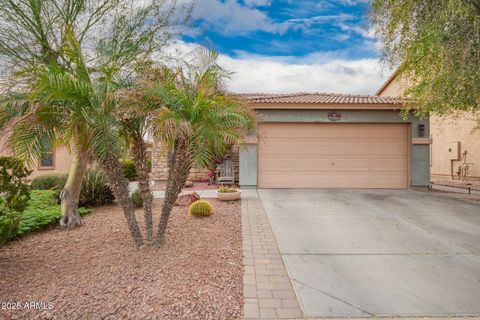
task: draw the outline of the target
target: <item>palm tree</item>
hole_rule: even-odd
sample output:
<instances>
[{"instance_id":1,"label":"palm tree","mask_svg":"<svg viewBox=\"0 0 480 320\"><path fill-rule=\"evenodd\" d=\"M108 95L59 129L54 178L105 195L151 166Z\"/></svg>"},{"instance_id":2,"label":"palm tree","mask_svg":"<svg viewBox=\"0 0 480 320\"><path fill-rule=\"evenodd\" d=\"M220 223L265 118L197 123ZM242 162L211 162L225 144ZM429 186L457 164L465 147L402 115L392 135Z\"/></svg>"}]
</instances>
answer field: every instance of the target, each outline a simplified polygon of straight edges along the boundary
<instances>
[{"instance_id":1,"label":"palm tree","mask_svg":"<svg viewBox=\"0 0 480 320\"><path fill-rule=\"evenodd\" d=\"M229 146L242 141L243 137L254 126L254 115L243 102L228 95L223 89L223 81L229 74L217 64L218 53L208 51L204 49L196 52L191 62L184 67L171 71L163 69L159 81L153 81L146 87L147 96L154 105L158 102L160 107L155 110L152 121L152 131L155 138L169 147L168 162L169 172L165 196L156 238L154 243L157 247L164 243L164 236L173 205L186 182L189 172L195 162L203 166L208 166L215 154L220 154Z\"/></svg>"},{"instance_id":2,"label":"palm tree","mask_svg":"<svg viewBox=\"0 0 480 320\"><path fill-rule=\"evenodd\" d=\"M152 53L160 50L173 35L170 26L185 23L190 13L188 3L180 13L175 0L160 1L150 0L140 2L132 0L40 0L22 1L0 0L0 57L12 71L10 78L14 92L3 97L0 108L0 124L3 132L16 155L32 163L40 157L42 145L65 145L70 148L73 158L67 182L61 194L62 202L62 217L60 222L62 226L73 227L82 224L78 211L78 197L87 161L92 158L91 147L95 142L89 130L93 118L99 114L97 108L103 105L101 98L115 87L115 79L134 63L148 58Z\"/></svg>"},{"instance_id":3,"label":"palm tree","mask_svg":"<svg viewBox=\"0 0 480 320\"><path fill-rule=\"evenodd\" d=\"M55 146L63 145L68 146L73 157L67 181L60 195L62 216L60 222L61 226L72 227L82 224L78 209L78 200L83 176L91 156L89 149L89 137L86 123L90 120L85 116L92 110L95 93L87 81L77 79L53 64L49 67L41 66L30 70L31 84L21 92L13 93L3 97L1 101L0 114L3 141L3 145L9 147L14 154L32 166L41 157L44 145Z\"/></svg>"},{"instance_id":4,"label":"palm tree","mask_svg":"<svg viewBox=\"0 0 480 320\"><path fill-rule=\"evenodd\" d=\"M153 198L149 184L149 173L147 153L147 146L145 140L148 133L150 122L150 111L140 108L141 105L145 107L146 103L143 91L137 86L140 78L136 80L130 79L124 82L124 88L114 92L111 98L112 102L116 104L116 109L115 116L120 127L120 132L129 147L138 175L139 190L142 198L145 225L146 229L146 241L151 242L153 235L153 221L152 206Z\"/></svg>"},{"instance_id":5,"label":"palm tree","mask_svg":"<svg viewBox=\"0 0 480 320\"><path fill-rule=\"evenodd\" d=\"M26 159L35 159L41 151L42 144L46 141L50 143L57 141L69 141L76 151L73 155L72 167L66 185L61 194L62 201L74 201L73 205L75 212L68 211L68 214L76 214L81 183L88 159L95 160L101 167L105 173L117 201L122 208L130 231L137 246L143 245L143 238L136 220L133 207L128 188L128 182L123 173L123 169L119 159L121 154L122 144L119 131L120 126L115 117L115 106L107 98L109 93L117 88L117 82L109 80L106 84L107 77L98 77L94 79L87 77L78 77L58 68L37 68L34 82L29 95L33 105L28 113L21 117L14 119L9 125L16 124L10 132L10 142L16 154Z\"/></svg>"}]
</instances>

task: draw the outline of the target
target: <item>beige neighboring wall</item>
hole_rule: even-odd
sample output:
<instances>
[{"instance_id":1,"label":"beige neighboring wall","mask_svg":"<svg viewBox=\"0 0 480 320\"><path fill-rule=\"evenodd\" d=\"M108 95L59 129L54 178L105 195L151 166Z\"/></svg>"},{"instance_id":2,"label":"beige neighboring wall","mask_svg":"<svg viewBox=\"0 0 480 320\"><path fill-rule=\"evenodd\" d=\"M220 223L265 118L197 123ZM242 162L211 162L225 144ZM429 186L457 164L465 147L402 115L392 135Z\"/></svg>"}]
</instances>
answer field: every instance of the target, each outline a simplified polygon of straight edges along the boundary
<instances>
[{"instance_id":1,"label":"beige neighboring wall","mask_svg":"<svg viewBox=\"0 0 480 320\"><path fill-rule=\"evenodd\" d=\"M449 118L431 117L431 129L433 141L432 148L432 160L431 173L433 176L450 178L452 172L454 179L458 179L459 168L464 162L468 164L469 172L468 176L473 180L480 180L480 130L475 130L479 123L471 119L465 118L457 120Z\"/></svg>"},{"instance_id":2,"label":"beige neighboring wall","mask_svg":"<svg viewBox=\"0 0 480 320\"><path fill-rule=\"evenodd\" d=\"M403 92L402 85L399 80L397 76L397 72L394 72L377 91L376 94L377 96L386 97L398 97L402 96Z\"/></svg>"},{"instance_id":3,"label":"beige neighboring wall","mask_svg":"<svg viewBox=\"0 0 480 320\"><path fill-rule=\"evenodd\" d=\"M442 117L431 115L430 120L430 131L432 140L431 151L431 174L432 178L450 178L453 173L453 179L459 179L458 171L463 162L469 163L468 167L469 169L468 179L473 180L480 180L480 130L475 130L479 123L472 118L470 114L466 114L456 119L450 117ZM397 97L401 96L403 92L402 86L395 72L376 93L379 96L388 96Z\"/></svg>"}]
</instances>

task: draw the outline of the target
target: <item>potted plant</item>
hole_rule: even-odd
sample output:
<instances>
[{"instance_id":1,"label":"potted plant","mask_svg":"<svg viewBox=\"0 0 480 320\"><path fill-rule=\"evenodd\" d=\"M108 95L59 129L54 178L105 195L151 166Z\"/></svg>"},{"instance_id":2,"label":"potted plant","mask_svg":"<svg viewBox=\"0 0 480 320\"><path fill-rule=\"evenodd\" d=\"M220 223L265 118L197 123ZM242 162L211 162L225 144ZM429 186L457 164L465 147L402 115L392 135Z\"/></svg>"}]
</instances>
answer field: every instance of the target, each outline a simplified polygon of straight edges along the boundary
<instances>
[{"instance_id":1,"label":"potted plant","mask_svg":"<svg viewBox=\"0 0 480 320\"><path fill-rule=\"evenodd\" d=\"M221 185L217 191L216 191L218 199L222 201L234 201L240 199L241 191L234 187L232 187Z\"/></svg>"}]
</instances>

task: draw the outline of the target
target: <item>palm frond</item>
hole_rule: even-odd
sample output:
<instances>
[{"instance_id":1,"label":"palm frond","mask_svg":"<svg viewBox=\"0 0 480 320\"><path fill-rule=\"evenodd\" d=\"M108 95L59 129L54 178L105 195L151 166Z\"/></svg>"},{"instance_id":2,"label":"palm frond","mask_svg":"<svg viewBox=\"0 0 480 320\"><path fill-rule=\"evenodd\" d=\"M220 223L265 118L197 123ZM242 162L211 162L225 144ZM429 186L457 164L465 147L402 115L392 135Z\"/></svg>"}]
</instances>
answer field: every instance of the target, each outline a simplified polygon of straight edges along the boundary
<instances>
[{"instance_id":1,"label":"palm frond","mask_svg":"<svg viewBox=\"0 0 480 320\"><path fill-rule=\"evenodd\" d=\"M40 158L45 150L45 146L54 146L56 143L56 136L54 128L45 127L40 122L33 122L28 118L23 118L22 121L18 122L10 139L10 143L15 156L21 159L30 166L34 166L35 164Z\"/></svg>"},{"instance_id":2,"label":"palm frond","mask_svg":"<svg viewBox=\"0 0 480 320\"><path fill-rule=\"evenodd\" d=\"M118 127L108 110L97 113L93 121L90 125L91 137L91 150L97 157L101 158L109 156L120 157L122 150L123 141L117 130Z\"/></svg>"},{"instance_id":3,"label":"palm frond","mask_svg":"<svg viewBox=\"0 0 480 320\"><path fill-rule=\"evenodd\" d=\"M24 115L29 111L30 103L26 94L13 92L1 97L0 102L0 128L2 128L9 122L13 119Z\"/></svg>"},{"instance_id":4,"label":"palm frond","mask_svg":"<svg viewBox=\"0 0 480 320\"><path fill-rule=\"evenodd\" d=\"M62 101L65 105L77 105L88 106L92 104L92 99L95 95L91 83L77 79L77 78L70 74L61 72L56 72L50 69L44 69L38 71L37 81L34 85L32 99L50 102Z\"/></svg>"}]
</instances>

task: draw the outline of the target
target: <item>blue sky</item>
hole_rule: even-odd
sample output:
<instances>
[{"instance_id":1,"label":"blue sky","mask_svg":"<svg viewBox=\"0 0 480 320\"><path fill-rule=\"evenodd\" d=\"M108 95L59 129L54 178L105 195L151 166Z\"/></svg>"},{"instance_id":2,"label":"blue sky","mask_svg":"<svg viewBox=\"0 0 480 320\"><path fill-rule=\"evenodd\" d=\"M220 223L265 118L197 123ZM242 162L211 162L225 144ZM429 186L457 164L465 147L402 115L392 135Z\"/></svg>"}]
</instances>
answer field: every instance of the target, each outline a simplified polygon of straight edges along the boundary
<instances>
[{"instance_id":1,"label":"blue sky","mask_svg":"<svg viewBox=\"0 0 480 320\"><path fill-rule=\"evenodd\" d=\"M388 70L383 70L378 60L380 46L371 29L368 16L370 4L368 0L326 0L320 1L303 0L197 0L193 15L193 25L176 44L182 50L202 45L220 52L222 65L236 72L228 84L231 91L244 92L293 92L304 91L353 93L358 94L372 94L388 75Z\"/></svg>"}]
</instances>

